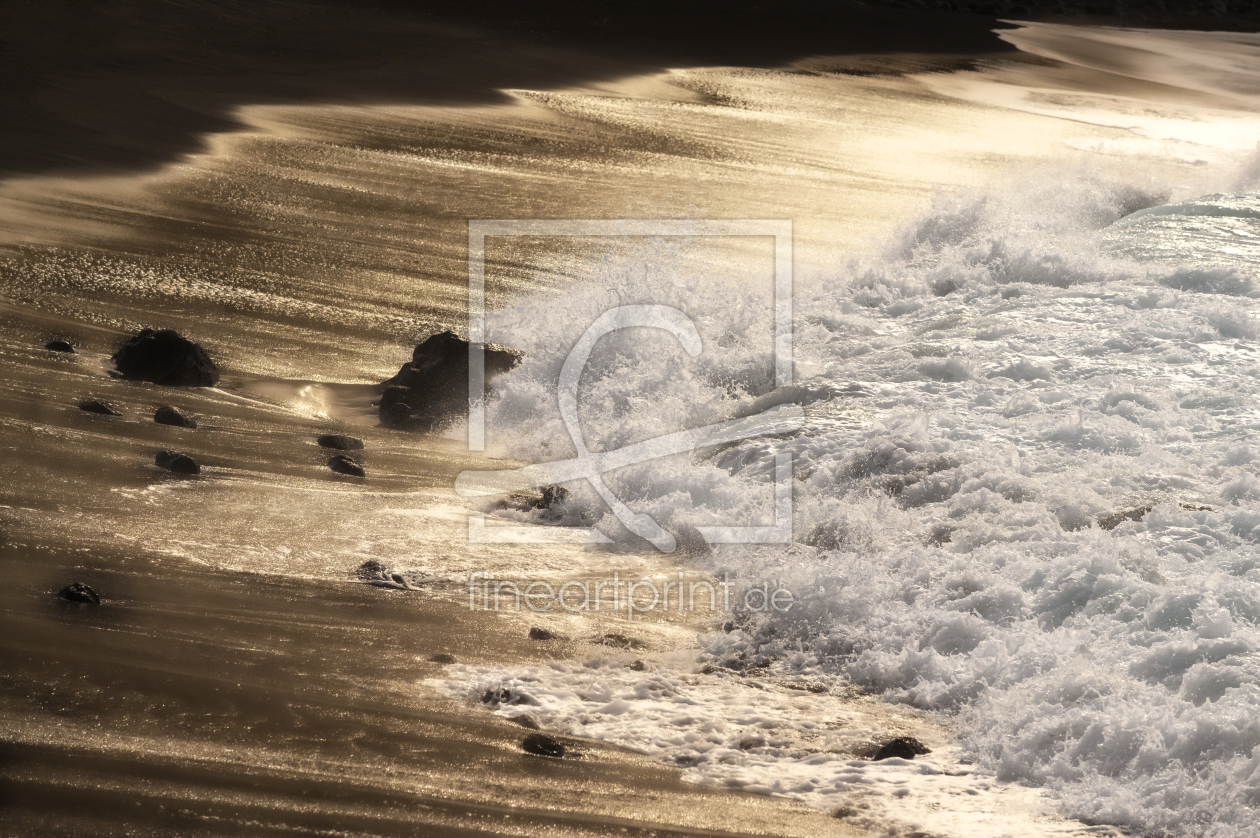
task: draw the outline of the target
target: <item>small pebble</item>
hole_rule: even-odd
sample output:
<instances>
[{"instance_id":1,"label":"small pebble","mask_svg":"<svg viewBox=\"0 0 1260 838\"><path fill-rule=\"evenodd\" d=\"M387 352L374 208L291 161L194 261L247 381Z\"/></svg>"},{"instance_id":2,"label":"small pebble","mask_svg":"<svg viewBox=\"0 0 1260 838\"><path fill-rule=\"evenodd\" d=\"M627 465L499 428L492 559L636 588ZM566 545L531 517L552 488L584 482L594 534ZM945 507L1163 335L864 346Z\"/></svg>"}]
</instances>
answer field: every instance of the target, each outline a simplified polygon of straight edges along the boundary
<instances>
[{"instance_id":1,"label":"small pebble","mask_svg":"<svg viewBox=\"0 0 1260 838\"><path fill-rule=\"evenodd\" d=\"M335 434L328 434L318 437L317 443L322 447L338 450L362 450L365 444L360 440L353 437Z\"/></svg>"},{"instance_id":2,"label":"small pebble","mask_svg":"<svg viewBox=\"0 0 1260 838\"><path fill-rule=\"evenodd\" d=\"M122 416L121 412L117 410L108 403L98 400L89 400L80 403L78 406L83 411L101 415Z\"/></svg>"},{"instance_id":3,"label":"small pebble","mask_svg":"<svg viewBox=\"0 0 1260 838\"><path fill-rule=\"evenodd\" d=\"M60 599L72 602L91 604L95 605L100 603L100 596L89 586L77 581L62 589L57 595Z\"/></svg>"},{"instance_id":4,"label":"small pebble","mask_svg":"<svg viewBox=\"0 0 1260 838\"><path fill-rule=\"evenodd\" d=\"M155 423L164 425L194 429L198 426L196 420L189 416L179 409L172 406L162 406L155 412L154 417Z\"/></svg>"},{"instance_id":5,"label":"small pebble","mask_svg":"<svg viewBox=\"0 0 1260 838\"><path fill-rule=\"evenodd\" d=\"M351 476L360 477L366 477L366 473L362 465L346 455L338 455L328 459L328 467L334 472Z\"/></svg>"},{"instance_id":6,"label":"small pebble","mask_svg":"<svg viewBox=\"0 0 1260 838\"><path fill-rule=\"evenodd\" d=\"M193 458L181 453L162 450L155 457L156 465L174 473L193 475L200 474L200 466Z\"/></svg>"},{"instance_id":7,"label":"small pebble","mask_svg":"<svg viewBox=\"0 0 1260 838\"><path fill-rule=\"evenodd\" d=\"M566 749L563 744L551 737L540 733L528 735L521 743L521 748L527 752L535 755L560 758L565 755Z\"/></svg>"},{"instance_id":8,"label":"small pebble","mask_svg":"<svg viewBox=\"0 0 1260 838\"><path fill-rule=\"evenodd\" d=\"M877 753L872 758L872 762L890 758L913 759L917 755L922 755L932 752L923 743L912 737L897 737L883 744Z\"/></svg>"}]
</instances>

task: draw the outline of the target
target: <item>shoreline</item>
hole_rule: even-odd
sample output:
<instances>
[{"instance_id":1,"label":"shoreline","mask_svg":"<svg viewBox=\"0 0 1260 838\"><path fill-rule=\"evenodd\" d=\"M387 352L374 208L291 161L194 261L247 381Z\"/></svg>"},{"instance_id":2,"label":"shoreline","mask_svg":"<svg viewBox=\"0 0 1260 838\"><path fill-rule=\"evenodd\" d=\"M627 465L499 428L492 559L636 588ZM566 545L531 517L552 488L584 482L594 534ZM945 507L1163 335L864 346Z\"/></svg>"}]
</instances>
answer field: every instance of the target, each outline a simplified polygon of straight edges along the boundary
<instances>
[{"instance_id":1,"label":"shoreline","mask_svg":"<svg viewBox=\"0 0 1260 838\"><path fill-rule=\"evenodd\" d=\"M337 381L362 375L422 324L459 320L459 220L503 206L508 190L475 195L462 174L440 188L438 173L466 164L453 153L476 142L478 185L529 175L535 212L617 212L620 204L572 201L623 175L605 152L529 158L517 171L496 162L503 146L534 149L586 119L602 143L619 113L582 111L593 98L628 101L634 84L665 88L655 56L641 66L616 53L599 57L522 40L496 52L494 70L436 84L432 108L260 106L246 133L224 123L211 151L165 164L123 197L66 173L46 196L32 177L22 200L48 241L22 247L26 254L77 246L114 259L101 274L121 277L117 296L88 268L50 258L41 266L48 284L22 288L34 302L0 332L20 393L1 413L12 457L4 466L2 566L15 588L2 598L7 654L19 662L0 697L8 709L3 794L37 803L18 812L32 832L61 833L67 806L82 807L72 827L89 834L100 817L159 833L195 825L207 834L271 833L292 822L362 834L401 834L421 823L459 835L475 831L695 834L800 834L847 828L827 814L785 800L687 786L678 771L610 745L582 743L583 760L546 762L518 751L522 728L422 692L416 682L435 679L426 656L449 651L464 665L523 666L600 651L580 643L543 646L527 639L521 620L486 614L465 617L459 603L340 582L363 555L402 555L461 571L487 563L564 573L577 551L470 550L438 510L451 492L405 492L408 482L436 488L469 462L447 442L365 428L375 483L360 492L320 471L322 452L310 450L315 431L348 429L309 380L344 355ZM215 333L236 379L294 385L281 419L215 392L170 394L106 379L100 355L137 319L154 316ZM928 193L928 181L963 182L981 168L1022 158L996 141L985 162L947 163L970 148L937 149L941 167L871 173L873 154L840 173L801 166L820 195L845 182L847 207L807 233L820 240L841 228L840 251ZM213 420L185 444L209 460L208 477L198 485L154 477L150 448L171 438L145 421L156 399L189 400ZM737 153L663 132L623 151L698 161L710 208L738 211L729 194L751 178ZM841 57L842 71L870 99L898 94L937 117L952 109L910 82L866 72L896 62L903 77L968 60L888 52ZM208 86L171 96L183 112L148 147L116 134L136 159L186 154L191 129L219 116L227 95ZM433 32L443 47L411 68L440 81L469 44L495 53L498 38L424 23L406 33ZM55 608L47 594L84 572L105 580L113 602L99 612ZM47 359L31 347L46 322L81 322L89 338L78 359ZM407 177L424 170L432 231L420 247L384 223L417 204ZM72 413L71 394L105 391L125 405L129 418L112 425ZM704 118L725 89L707 76L660 99ZM319 321L308 328L274 299L309 301L317 294L326 311L343 304L359 319ZM1004 125L1008 115L969 102L942 133ZM374 263L347 286L358 233L372 241ZM555 95L506 99L490 87L499 78ZM993 54L1034 65L969 19L967 36L995 41ZM362 192L372 196L361 228L338 226ZM301 186L301 211L284 218L273 195ZM1017 150L1032 160L1061 139L1045 118L1037 148ZM397 147L419 125L440 153ZM383 302L371 299L378 275L407 279ZM889 35L888 50L932 35L926 29ZM157 295L186 275L194 276L187 297ZM1103 142L1123 132L1093 126L1071 129ZM133 278L172 264L164 283L143 285ZM266 267L235 286L231 270L257 263ZM237 306L232 294L259 290L256 310ZM530 287L513 275L499 289L503 298ZM568 194L555 188L576 170L586 178ZM697 207L695 196L670 194L668 207ZM674 178L641 164L647 186ZM224 273L203 276L192 269L217 258ZM52 452L49 429L75 442ZM256 181L276 191L252 193L238 187ZM880 128L913 119L894 112ZM21 639L37 631L50 648ZM622 795L640 802L630 819ZM375 66L354 83L383 77ZM150 788L137 804L129 786ZM43 227L42 211L65 226Z\"/></svg>"},{"instance_id":2,"label":"shoreline","mask_svg":"<svg viewBox=\"0 0 1260 838\"><path fill-rule=\"evenodd\" d=\"M589 834L682 835L773 834L807 836L835 824L828 816L785 801L700 788L679 781L677 771L615 747L587 741L580 759L549 760L520 752L524 728L410 687L414 678L434 677L443 666L423 661L440 647L407 646L406 636L443 637L440 649L473 663L490 658L542 662L557 648L529 640L504 619L466 616L459 606L425 595L402 595L352 583L333 584L167 568L155 579L145 557L79 555L80 566L59 571L90 577L113 596L98 610L59 607L45 599L39 578L60 578L56 565L35 567L9 548L0 561L13 585L3 599L9 679L34 677L50 667L70 667L91 682L110 684L113 696L81 697L58 709L55 696L33 693L20 703L6 690L3 759L0 763L6 827L30 836L130 831L215 835L272 834L272 829L335 829L361 835L411 835L419 827L454 835L490 830L529 835L562 828ZM138 699L164 707L139 730L128 720ZM650 814L623 816L624 799L651 800ZM14 642L33 624L44 629L39 643ZM216 718L243 713L240 728L223 731ZM299 692L275 685L305 671ZM218 634L227 646L220 653L203 640L205 633ZM53 736L44 715L51 710L59 720Z\"/></svg>"}]
</instances>

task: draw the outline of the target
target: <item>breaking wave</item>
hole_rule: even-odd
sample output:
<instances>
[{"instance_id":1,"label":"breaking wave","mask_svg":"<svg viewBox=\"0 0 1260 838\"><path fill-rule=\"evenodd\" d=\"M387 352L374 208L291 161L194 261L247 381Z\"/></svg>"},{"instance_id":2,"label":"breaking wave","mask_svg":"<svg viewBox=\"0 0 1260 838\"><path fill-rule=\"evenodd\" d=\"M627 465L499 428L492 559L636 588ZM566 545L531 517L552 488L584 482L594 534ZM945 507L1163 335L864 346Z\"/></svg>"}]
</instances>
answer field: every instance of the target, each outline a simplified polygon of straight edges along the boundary
<instances>
[{"instance_id":1,"label":"breaking wave","mask_svg":"<svg viewBox=\"0 0 1260 838\"><path fill-rule=\"evenodd\" d=\"M855 687L952 718L965 756L999 778L1052 789L1074 817L1162 834L1251 835L1260 789L1260 421L1257 410L1260 196L1247 182L1232 192L1170 202L1169 190L1078 170L1025 178L1015 187L939 197L930 209L895 233L877 254L807 277L795 290L795 386L774 391L772 324L766 290L725 282L683 257L684 244L662 240L642 245L658 268L644 275L632 253L591 259L588 281L557 296L525 297L493 315L491 338L526 349L528 359L489 407L489 434L509 455L536 462L574 455L556 408L555 383L569 345L604 309L633 301L674 305L695 321L706 348L695 360L659 329L630 329L601 340L582 379L579 400L585 442L596 451L794 401L808 406L804 431L633 465L604 476L621 499L675 531L714 523L771 524L774 454L794 456L794 542L790 545L729 545L687 554L679 560L753 584L773 577L803 600L787 613L744 613L737 631L708 639L708 661L730 662L733 643L779 672ZM598 526L625 546L637 545L589 487L577 483L558 511L566 523Z\"/></svg>"}]
</instances>

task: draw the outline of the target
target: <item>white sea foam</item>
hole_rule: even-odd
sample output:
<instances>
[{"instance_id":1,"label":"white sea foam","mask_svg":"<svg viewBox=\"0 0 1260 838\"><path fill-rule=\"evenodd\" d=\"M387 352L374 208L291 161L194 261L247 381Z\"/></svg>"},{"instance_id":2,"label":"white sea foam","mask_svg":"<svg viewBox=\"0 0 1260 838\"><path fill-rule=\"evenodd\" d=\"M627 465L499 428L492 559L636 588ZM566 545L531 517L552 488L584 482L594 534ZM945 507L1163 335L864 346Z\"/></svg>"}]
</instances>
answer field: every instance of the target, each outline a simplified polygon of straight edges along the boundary
<instances>
[{"instance_id":1,"label":"white sea foam","mask_svg":"<svg viewBox=\"0 0 1260 838\"><path fill-rule=\"evenodd\" d=\"M680 306L696 320L707 349L692 362L661 331L633 330L601 341L581 384L582 423L593 451L799 399L809 405L806 431L624 468L606 480L631 506L676 529L716 522L769 523L773 454L795 455L795 542L790 548L737 545L679 559L753 583L774 578L803 600L788 613L743 614L740 632L707 638L702 660L735 671L757 655L779 676L810 680L836 691L852 685L928 712L957 731L948 770L1051 789L1072 817L1159 834L1251 836L1260 796L1260 414L1256 411L1260 194L1245 180L1232 192L1170 202L1160 184L1128 183L1079 169L1022 178L1019 186L945 197L894 235L882 251L798 288L795 336L798 384L774 393L763 299L680 264L646 275L604 261L557 306L552 298L523 298L493 318L493 338L526 348L528 359L489 408L490 433L512 456L538 461L571 455L555 406L554 380L569 343L608 301L647 300ZM574 665L548 671L454 671L446 688L460 695L494 679L522 686L545 724L582 735L609 738L685 764L695 780L796 796L815 802L875 775L824 734L811 740L788 710L809 701L757 692L753 707L797 738L780 747L741 749L732 738L747 734L731 717L733 681ZM628 547L636 544L587 487L577 485L559 510L567 522L595 523ZM705 748L690 743L654 693L662 678L714 719L695 730ZM1144 517L1104 530L1098 518L1149 506Z\"/></svg>"},{"instance_id":2,"label":"white sea foam","mask_svg":"<svg viewBox=\"0 0 1260 838\"><path fill-rule=\"evenodd\" d=\"M957 748L946 743L945 732L915 711L811 692L818 684L795 681L786 685L744 679L723 668L707 675L687 672L696 663L679 656L684 672L667 666L638 672L615 658L599 657L583 662L561 662L523 669L456 666L430 684L452 698L483 703L497 715L513 720L524 716L546 729L611 742L683 769L684 778L702 785L786 797L828 809L848 823L883 835L952 834L991 838L1020 834L1029 828L1048 836L1110 835L1115 833L1057 819L1044 793L999 782L961 761ZM856 755L873 750L869 737L874 729L914 734L934 750L911 761L894 757L874 762ZM712 639L727 654L738 654L755 648L740 632ZM808 656L800 655L797 665L809 665Z\"/></svg>"}]
</instances>

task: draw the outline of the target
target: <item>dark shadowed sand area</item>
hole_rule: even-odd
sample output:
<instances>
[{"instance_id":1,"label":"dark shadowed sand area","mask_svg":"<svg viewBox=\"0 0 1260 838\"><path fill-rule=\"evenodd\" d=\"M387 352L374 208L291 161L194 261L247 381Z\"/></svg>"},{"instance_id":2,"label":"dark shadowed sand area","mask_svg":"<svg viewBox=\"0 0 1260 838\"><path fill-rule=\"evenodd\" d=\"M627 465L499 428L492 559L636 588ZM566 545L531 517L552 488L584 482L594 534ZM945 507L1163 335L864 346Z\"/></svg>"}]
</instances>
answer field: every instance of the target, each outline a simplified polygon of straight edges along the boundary
<instances>
[{"instance_id":1,"label":"dark shadowed sand area","mask_svg":"<svg viewBox=\"0 0 1260 838\"><path fill-rule=\"evenodd\" d=\"M722 614L656 615L630 628L612 618L548 622L573 640L530 641L524 616L469 611L459 580L483 567L564 577L613 567L644 574L666 567L659 555L618 555L599 564L577 548L468 544L454 474L478 464L458 438L410 435L378 426L370 386L394 373L417 339L442 328L465 329L467 218L797 217L802 254L848 252L932 193L995 165L1052 157L1063 136L1062 121L956 101L911 78L992 64L1032 71L1054 65L996 37L997 17L829 3L476 4L288 2L5 2L0 14L0 379L0 833L7 835L831 835L858 832L829 814L793 801L685 784L680 770L610 745L564 739L578 754L559 761L522 752L525 728L437 696L419 682L441 675L440 652L465 664L530 663L595 654L601 633L632 631L649 661L722 624ZM781 126L734 133L707 109L735 101L710 68L779 68L848 91L838 121L855 147L841 164L822 153L831 140L799 128L787 152ZM173 327L201 342L224 370L219 388L174 390L112 379L108 356L142 326ZM567 277L501 252L490 265L490 303ZM367 483L329 473L314 437L333 430L364 439ZM415 591L360 584L351 572L369 558L417 571ZM1143 90L1158 83L1074 68L1060 81L1065 89ZM155 451L185 450L204 466L190 479L156 469ZM200 417L196 432L153 424L152 411L169 403ZM97 608L59 602L53 594L76 579L102 593ZM616 109L639 96L662 105L652 125ZM914 717L890 717L862 741L918 728ZM96 416L75 407L82 398L106 398L123 416ZM41 349L53 337L75 344L73 357ZM941 139L911 160L919 130ZM820 86L799 95L827 103L835 91ZM1075 127L1102 142L1119 130Z\"/></svg>"}]
</instances>

